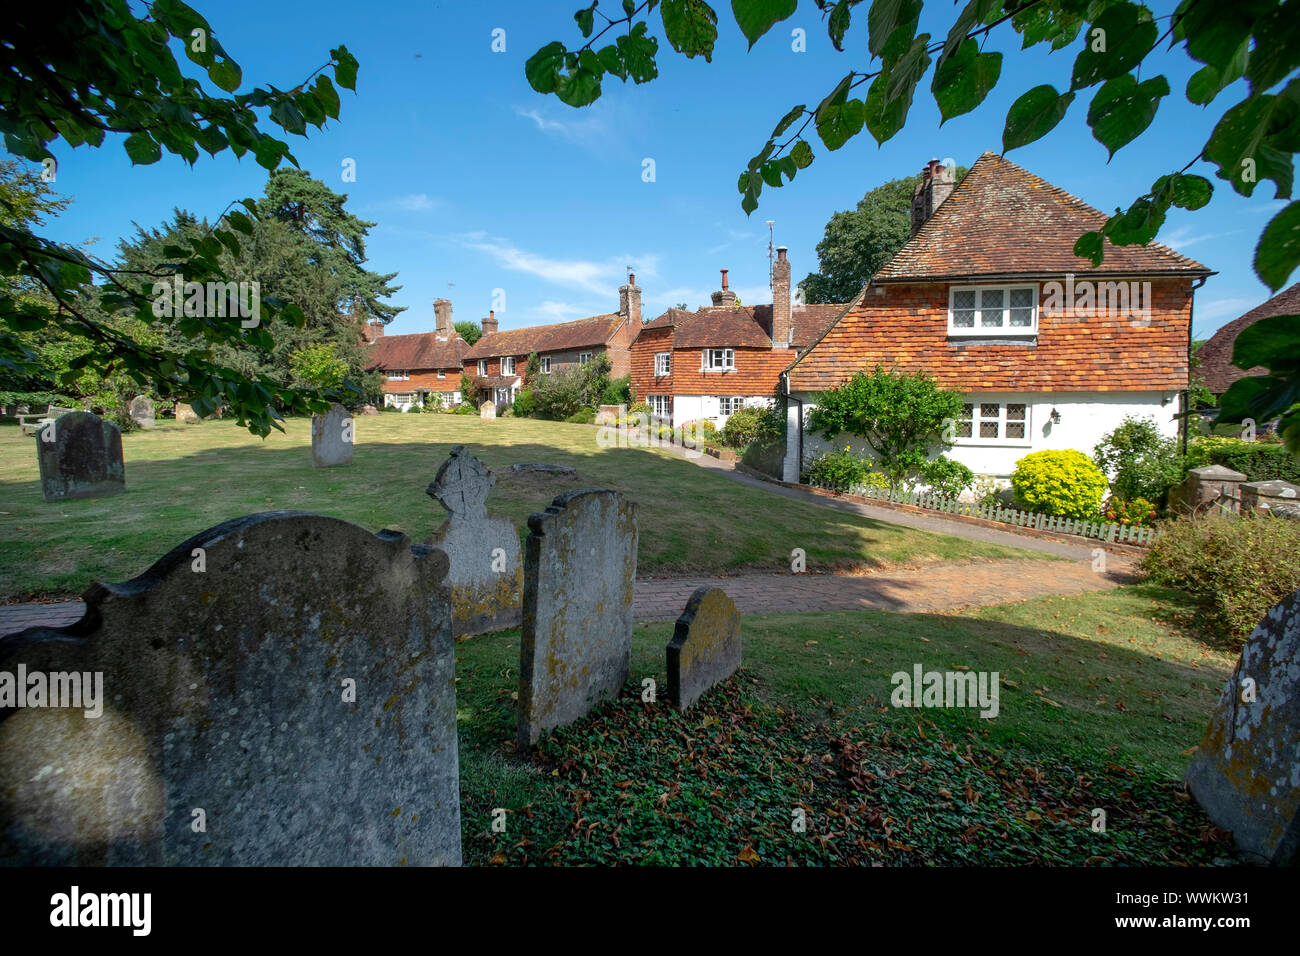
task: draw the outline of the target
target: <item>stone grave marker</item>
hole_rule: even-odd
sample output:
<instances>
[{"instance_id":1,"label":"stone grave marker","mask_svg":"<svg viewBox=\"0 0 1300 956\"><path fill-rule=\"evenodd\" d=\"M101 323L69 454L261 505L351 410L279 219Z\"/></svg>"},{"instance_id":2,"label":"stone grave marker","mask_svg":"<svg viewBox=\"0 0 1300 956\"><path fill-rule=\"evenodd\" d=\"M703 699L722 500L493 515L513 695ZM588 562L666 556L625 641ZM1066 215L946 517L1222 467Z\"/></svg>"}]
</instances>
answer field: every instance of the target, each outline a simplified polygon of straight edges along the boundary
<instances>
[{"instance_id":1,"label":"stone grave marker","mask_svg":"<svg viewBox=\"0 0 1300 956\"><path fill-rule=\"evenodd\" d=\"M88 412L77 411L65 414L37 429L35 436L42 492L46 502L69 498L89 498L117 494L125 491L124 468L121 434L116 425Z\"/></svg>"},{"instance_id":2,"label":"stone grave marker","mask_svg":"<svg viewBox=\"0 0 1300 956\"><path fill-rule=\"evenodd\" d=\"M710 687L730 677L740 667L742 656L741 625L740 616L731 598L718 588L701 587L693 594L676 623L674 636L666 648L669 700L681 711L687 710Z\"/></svg>"},{"instance_id":3,"label":"stone grave marker","mask_svg":"<svg viewBox=\"0 0 1300 956\"><path fill-rule=\"evenodd\" d=\"M489 517L485 503L496 478L464 445L456 445L426 492L445 507L450 516L426 543L445 551L451 562L448 576L453 606L453 631L457 634L474 634L518 626L521 620L521 599L523 579L519 538L516 527L507 519Z\"/></svg>"},{"instance_id":4,"label":"stone grave marker","mask_svg":"<svg viewBox=\"0 0 1300 956\"><path fill-rule=\"evenodd\" d=\"M79 865L397 866L460 863L459 797L454 668L446 555L393 531L371 532L338 519L296 512L268 512L229 521L190 538L130 582L92 585L82 621L61 629L33 628L0 640L0 645L0 796L0 864ZM51 691L59 674L82 676L59 706L34 707L5 697L5 674L46 674Z\"/></svg>"},{"instance_id":5,"label":"stone grave marker","mask_svg":"<svg viewBox=\"0 0 1300 956\"><path fill-rule=\"evenodd\" d=\"M189 404L185 403L177 402L174 409L175 420L180 423L189 424L197 424L202 420Z\"/></svg>"},{"instance_id":6,"label":"stone grave marker","mask_svg":"<svg viewBox=\"0 0 1300 956\"><path fill-rule=\"evenodd\" d=\"M1262 862L1281 864L1300 862L1300 589L1270 609L1245 643L1237 665L1223 691L1216 710L1185 776L1190 791L1218 827L1232 832L1239 848Z\"/></svg>"},{"instance_id":7,"label":"stone grave marker","mask_svg":"<svg viewBox=\"0 0 1300 956\"><path fill-rule=\"evenodd\" d=\"M517 742L521 750L534 744L548 731L583 717L603 698L618 697L629 669L638 535L635 504L614 490L586 489L559 494L546 511L530 516L525 561Z\"/></svg>"},{"instance_id":8,"label":"stone grave marker","mask_svg":"<svg viewBox=\"0 0 1300 956\"><path fill-rule=\"evenodd\" d=\"M327 467L349 464L353 461L354 427L354 420L349 411L336 402L326 414L312 414L312 446L313 466L318 467Z\"/></svg>"},{"instance_id":9,"label":"stone grave marker","mask_svg":"<svg viewBox=\"0 0 1300 956\"><path fill-rule=\"evenodd\" d=\"M152 400L147 396L142 395L132 399L128 406L128 413L131 419L143 427L152 427L155 423L155 409Z\"/></svg>"},{"instance_id":10,"label":"stone grave marker","mask_svg":"<svg viewBox=\"0 0 1300 956\"><path fill-rule=\"evenodd\" d=\"M497 411L494 402L489 400L484 402L480 407L479 411L481 420L495 420L497 416Z\"/></svg>"}]
</instances>

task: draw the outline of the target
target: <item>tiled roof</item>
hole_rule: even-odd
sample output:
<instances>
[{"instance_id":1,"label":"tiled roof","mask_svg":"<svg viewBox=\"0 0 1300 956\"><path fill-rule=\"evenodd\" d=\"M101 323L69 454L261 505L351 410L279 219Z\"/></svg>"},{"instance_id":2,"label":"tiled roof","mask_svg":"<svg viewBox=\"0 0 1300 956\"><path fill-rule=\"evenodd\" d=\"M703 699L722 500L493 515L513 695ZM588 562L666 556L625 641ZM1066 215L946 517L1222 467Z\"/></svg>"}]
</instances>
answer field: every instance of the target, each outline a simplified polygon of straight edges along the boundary
<instances>
[{"instance_id":1,"label":"tiled roof","mask_svg":"<svg viewBox=\"0 0 1300 956\"><path fill-rule=\"evenodd\" d=\"M439 339L434 331L400 335L385 335L376 340L368 349L365 364L366 369L397 369L404 370L460 368L464 354L469 346L456 334L445 340Z\"/></svg>"},{"instance_id":2,"label":"tiled roof","mask_svg":"<svg viewBox=\"0 0 1300 956\"><path fill-rule=\"evenodd\" d=\"M1300 283L1297 283L1272 298L1219 329L1195 354L1200 366L1193 372L1212 394L1221 395L1235 382L1243 377L1266 374L1268 370L1262 367L1243 370L1232 364L1232 354L1236 339L1240 332L1257 321L1275 315L1300 314Z\"/></svg>"},{"instance_id":3,"label":"tiled roof","mask_svg":"<svg viewBox=\"0 0 1300 956\"><path fill-rule=\"evenodd\" d=\"M463 355L467 360L503 356L523 356L536 352L541 353L604 345L627 317L617 313L613 313L566 322L500 331L483 336Z\"/></svg>"},{"instance_id":4,"label":"tiled roof","mask_svg":"<svg viewBox=\"0 0 1300 956\"><path fill-rule=\"evenodd\" d=\"M768 348L772 346L771 335L772 307L768 305L721 308L705 308L694 312L673 308L644 325L644 329L670 328L674 330L672 347L685 349L715 347ZM847 304L817 304L792 307L791 317L794 328L793 346L797 349L805 348L818 339L844 310Z\"/></svg>"},{"instance_id":5,"label":"tiled roof","mask_svg":"<svg viewBox=\"0 0 1300 956\"><path fill-rule=\"evenodd\" d=\"M1090 261L1073 255L1073 244L1082 233L1099 229L1108 215L992 152L986 151L912 239L873 277L872 282L1023 275L1211 274L1207 267L1155 241L1145 246L1114 246L1107 242L1103 264L1094 270Z\"/></svg>"},{"instance_id":6,"label":"tiled roof","mask_svg":"<svg viewBox=\"0 0 1300 956\"><path fill-rule=\"evenodd\" d=\"M471 376L471 382L475 388L500 388L512 386L519 381L519 376L509 375L507 376Z\"/></svg>"},{"instance_id":7,"label":"tiled roof","mask_svg":"<svg viewBox=\"0 0 1300 956\"><path fill-rule=\"evenodd\" d=\"M797 349L805 349L820 338L837 318L847 309L849 303L835 303L833 304L811 304L803 306L793 305L791 316L794 327L793 346Z\"/></svg>"}]
</instances>

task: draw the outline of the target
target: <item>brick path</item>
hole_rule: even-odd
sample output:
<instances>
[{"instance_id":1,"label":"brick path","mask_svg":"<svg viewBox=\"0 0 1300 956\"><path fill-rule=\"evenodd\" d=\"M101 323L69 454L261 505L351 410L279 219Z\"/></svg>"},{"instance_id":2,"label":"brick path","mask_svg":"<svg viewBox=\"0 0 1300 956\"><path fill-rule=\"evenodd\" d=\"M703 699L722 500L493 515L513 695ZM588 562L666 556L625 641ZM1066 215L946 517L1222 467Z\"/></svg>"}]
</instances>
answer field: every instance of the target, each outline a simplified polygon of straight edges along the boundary
<instances>
[{"instance_id":1,"label":"brick path","mask_svg":"<svg viewBox=\"0 0 1300 956\"><path fill-rule=\"evenodd\" d=\"M746 572L729 577L681 576L637 580L635 619L647 621L674 620L696 588L707 585L723 588L744 614L791 613L870 608L909 612L935 612L1007 602L1054 594L1070 594L1107 589L1133 580L1130 562L1121 556L1109 555L1106 574L1092 571L1091 561L1064 561L1047 559L947 562L920 569L861 575L799 574L780 572ZM33 603L0 607L0 636L34 626L58 627L77 621L85 610L82 601L43 604Z\"/></svg>"}]
</instances>

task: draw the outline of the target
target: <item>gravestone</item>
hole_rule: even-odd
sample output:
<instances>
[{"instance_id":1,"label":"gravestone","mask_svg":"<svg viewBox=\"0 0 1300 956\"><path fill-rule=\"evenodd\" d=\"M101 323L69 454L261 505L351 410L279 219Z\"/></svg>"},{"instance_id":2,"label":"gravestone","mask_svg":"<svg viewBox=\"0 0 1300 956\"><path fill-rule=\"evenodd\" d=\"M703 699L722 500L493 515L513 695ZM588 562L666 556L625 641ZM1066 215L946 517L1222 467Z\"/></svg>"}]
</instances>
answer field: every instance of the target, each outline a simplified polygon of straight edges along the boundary
<instances>
[{"instance_id":1,"label":"gravestone","mask_svg":"<svg viewBox=\"0 0 1300 956\"><path fill-rule=\"evenodd\" d=\"M174 410L175 420L180 423L189 424L198 424L201 420L190 405L185 403L177 402Z\"/></svg>"},{"instance_id":2,"label":"gravestone","mask_svg":"<svg viewBox=\"0 0 1300 956\"><path fill-rule=\"evenodd\" d=\"M14 707L0 721L0 865L458 865L461 859L454 663L445 555L390 530L374 534L339 519L294 512L268 512L228 521L182 543L136 579L120 584L95 584L86 593L86 617L65 629L34 628L0 640L0 673L103 675L98 716L86 716L87 707Z\"/></svg>"},{"instance_id":3,"label":"gravestone","mask_svg":"<svg viewBox=\"0 0 1300 956\"><path fill-rule=\"evenodd\" d=\"M741 627L740 616L733 601L720 588L701 587L693 594L676 623L674 636L667 646L668 697L681 712L687 710L710 687L730 677L740 667L742 656Z\"/></svg>"},{"instance_id":4,"label":"gravestone","mask_svg":"<svg viewBox=\"0 0 1300 956\"><path fill-rule=\"evenodd\" d=\"M366 404L361 407L361 413L364 415L376 415L380 414L378 409L373 404Z\"/></svg>"},{"instance_id":5,"label":"gravestone","mask_svg":"<svg viewBox=\"0 0 1300 956\"><path fill-rule=\"evenodd\" d=\"M38 454L38 463L43 495L46 501L74 498L90 498L117 494L125 491L124 468L121 434L116 425L88 412L77 411L65 414L37 429L35 436Z\"/></svg>"},{"instance_id":6,"label":"gravestone","mask_svg":"<svg viewBox=\"0 0 1300 956\"><path fill-rule=\"evenodd\" d=\"M353 458L354 420L349 412L340 404L333 404L326 414L312 414L312 444L313 466L318 467L329 467L338 465L351 464Z\"/></svg>"},{"instance_id":7,"label":"gravestone","mask_svg":"<svg viewBox=\"0 0 1300 956\"><path fill-rule=\"evenodd\" d=\"M524 473L539 473L574 479L577 475L576 469L568 466L544 463L515 463L510 466L510 471L515 474Z\"/></svg>"},{"instance_id":8,"label":"gravestone","mask_svg":"<svg viewBox=\"0 0 1300 956\"><path fill-rule=\"evenodd\" d=\"M1170 510L1176 513L1190 513L1205 503L1218 500L1221 507L1233 512L1237 511L1237 487L1247 479L1246 475L1221 465L1208 465L1190 469L1184 481L1169 491Z\"/></svg>"},{"instance_id":9,"label":"gravestone","mask_svg":"<svg viewBox=\"0 0 1300 956\"><path fill-rule=\"evenodd\" d=\"M142 395L132 399L128 406L128 413L131 419L143 427L152 427L155 423L155 409L152 400L147 396Z\"/></svg>"},{"instance_id":10,"label":"gravestone","mask_svg":"<svg viewBox=\"0 0 1300 956\"><path fill-rule=\"evenodd\" d=\"M586 489L560 494L546 511L529 518L530 533L526 542L517 740L520 750L533 745L548 731L581 718L603 698L618 697L629 668L638 534L635 504L617 492L604 489Z\"/></svg>"},{"instance_id":11,"label":"gravestone","mask_svg":"<svg viewBox=\"0 0 1300 956\"><path fill-rule=\"evenodd\" d=\"M489 517L486 506L489 491L497 478L461 444L454 447L427 490L451 515L426 543L447 553L451 564L448 577L453 607L453 630L455 634L474 634L518 626L521 620L521 600L523 577L518 533L511 520Z\"/></svg>"},{"instance_id":12,"label":"gravestone","mask_svg":"<svg viewBox=\"0 0 1300 956\"><path fill-rule=\"evenodd\" d=\"M1213 717L1186 773L1186 785L1217 826L1232 833L1239 848L1264 862L1279 864L1300 862L1300 589L1269 610L1245 643L1237 665L1225 687Z\"/></svg>"},{"instance_id":13,"label":"gravestone","mask_svg":"<svg viewBox=\"0 0 1300 956\"><path fill-rule=\"evenodd\" d=\"M495 420L497 416L497 412L495 404L491 401L485 401L480 407L480 416L481 420Z\"/></svg>"}]
</instances>

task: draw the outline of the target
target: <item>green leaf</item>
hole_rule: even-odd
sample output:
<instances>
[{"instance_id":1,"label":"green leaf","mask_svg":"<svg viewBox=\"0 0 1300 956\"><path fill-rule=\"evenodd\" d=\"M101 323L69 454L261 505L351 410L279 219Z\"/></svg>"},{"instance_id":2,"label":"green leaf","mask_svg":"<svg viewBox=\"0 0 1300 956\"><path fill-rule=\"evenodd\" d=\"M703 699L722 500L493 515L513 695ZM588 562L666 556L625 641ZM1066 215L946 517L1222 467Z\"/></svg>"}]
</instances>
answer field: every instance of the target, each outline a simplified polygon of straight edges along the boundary
<instances>
[{"instance_id":1,"label":"green leaf","mask_svg":"<svg viewBox=\"0 0 1300 956\"><path fill-rule=\"evenodd\" d=\"M791 16L796 10L797 0L732 0L732 11L738 25L748 40L750 50L760 37L768 31L774 24Z\"/></svg>"},{"instance_id":2,"label":"green leaf","mask_svg":"<svg viewBox=\"0 0 1300 956\"><path fill-rule=\"evenodd\" d=\"M234 62L228 59L224 59L214 62L208 69L208 74L213 83L227 92L234 92L238 87L242 78L241 70Z\"/></svg>"},{"instance_id":3,"label":"green leaf","mask_svg":"<svg viewBox=\"0 0 1300 956\"><path fill-rule=\"evenodd\" d=\"M547 94L555 92L559 81L559 72L564 66L567 51L562 43L553 41L537 51L525 62L525 75L529 83L537 93Z\"/></svg>"},{"instance_id":4,"label":"green leaf","mask_svg":"<svg viewBox=\"0 0 1300 956\"><path fill-rule=\"evenodd\" d=\"M903 31L904 48L909 45L916 28L922 7L922 0L873 0L868 15L868 50L874 56L888 59L885 55L889 42L896 32Z\"/></svg>"},{"instance_id":5,"label":"green leaf","mask_svg":"<svg viewBox=\"0 0 1300 956\"><path fill-rule=\"evenodd\" d=\"M601 74L580 68L569 74L559 76L555 92L561 101L572 107L583 107L593 102L601 95Z\"/></svg>"},{"instance_id":6,"label":"green leaf","mask_svg":"<svg viewBox=\"0 0 1300 956\"><path fill-rule=\"evenodd\" d=\"M358 62L350 53L345 46L341 45L330 52L332 57L336 62L335 71L335 82L340 86L355 92L358 67Z\"/></svg>"},{"instance_id":7,"label":"green leaf","mask_svg":"<svg viewBox=\"0 0 1300 956\"><path fill-rule=\"evenodd\" d=\"M1300 147L1300 105L1297 100L1300 89L1300 80L1294 80L1280 95L1266 94L1250 97L1228 110L1219 121L1205 146L1203 157L1219 166L1218 177L1231 182L1235 191L1246 196L1251 196L1257 183L1267 179L1274 180L1279 198L1289 198L1294 174L1292 154Z\"/></svg>"},{"instance_id":8,"label":"green leaf","mask_svg":"<svg viewBox=\"0 0 1300 956\"><path fill-rule=\"evenodd\" d=\"M1231 363L1238 368L1247 370L1259 366L1275 371L1285 368L1295 368L1300 366L1300 316L1292 314L1270 316L1256 321L1240 331L1235 339Z\"/></svg>"},{"instance_id":9,"label":"green leaf","mask_svg":"<svg viewBox=\"0 0 1300 956\"><path fill-rule=\"evenodd\" d=\"M627 78L627 70L616 45L610 44L600 49L596 54L599 65L605 71L625 82Z\"/></svg>"},{"instance_id":10,"label":"green leaf","mask_svg":"<svg viewBox=\"0 0 1300 956\"><path fill-rule=\"evenodd\" d=\"M1118 3L1107 7L1093 20L1084 36L1085 49L1077 56L1074 66L1071 90L1077 90L1104 80L1120 76L1133 70L1154 47L1158 37L1158 30L1149 10L1134 3Z\"/></svg>"},{"instance_id":11,"label":"green leaf","mask_svg":"<svg viewBox=\"0 0 1300 956\"><path fill-rule=\"evenodd\" d=\"M573 15L584 38L590 37L594 26L594 13L597 3L594 1L590 7L578 11Z\"/></svg>"},{"instance_id":12,"label":"green leaf","mask_svg":"<svg viewBox=\"0 0 1300 956\"><path fill-rule=\"evenodd\" d=\"M1194 210L1204 207L1211 199L1213 192L1213 186L1208 179L1198 175L1190 174L1176 174L1173 179L1173 204L1183 209Z\"/></svg>"},{"instance_id":13,"label":"green leaf","mask_svg":"<svg viewBox=\"0 0 1300 956\"><path fill-rule=\"evenodd\" d=\"M335 119L339 119L340 101L338 94L329 78L323 74L318 76L313 87L315 95L328 116Z\"/></svg>"},{"instance_id":14,"label":"green leaf","mask_svg":"<svg viewBox=\"0 0 1300 956\"><path fill-rule=\"evenodd\" d=\"M1243 76L1251 59L1248 41L1243 41L1236 54L1223 69L1210 65L1204 66L1189 79L1187 85L1187 97L1189 101L1201 105L1208 105L1223 89Z\"/></svg>"},{"instance_id":15,"label":"green leaf","mask_svg":"<svg viewBox=\"0 0 1300 956\"><path fill-rule=\"evenodd\" d=\"M1074 255L1090 260L1094 268L1102 263L1104 255L1104 238L1101 232L1087 232L1077 239L1073 248Z\"/></svg>"},{"instance_id":16,"label":"green leaf","mask_svg":"<svg viewBox=\"0 0 1300 956\"><path fill-rule=\"evenodd\" d=\"M775 138L781 135L785 132L802 116L806 109L806 104L800 104L789 111L778 124L772 133L772 137Z\"/></svg>"},{"instance_id":17,"label":"green leaf","mask_svg":"<svg viewBox=\"0 0 1300 956\"><path fill-rule=\"evenodd\" d=\"M816 112L816 126L824 144L831 150L837 150L861 130L865 120L865 104L861 101L847 98L847 91L853 76L849 73L819 106Z\"/></svg>"},{"instance_id":18,"label":"green leaf","mask_svg":"<svg viewBox=\"0 0 1300 956\"><path fill-rule=\"evenodd\" d=\"M1248 41L1257 20L1275 6L1275 0L1233 0L1229 3L1212 3L1201 0L1183 0L1176 11L1173 34L1175 41L1185 40L1191 56L1224 72L1240 46Z\"/></svg>"},{"instance_id":19,"label":"green leaf","mask_svg":"<svg viewBox=\"0 0 1300 956\"><path fill-rule=\"evenodd\" d=\"M794 160L795 165L800 169L806 168L813 162L814 156L813 152L809 143L805 140L801 140L794 145L789 156Z\"/></svg>"},{"instance_id":20,"label":"green leaf","mask_svg":"<svg viewBox=\"0 0 1300 956\"><path fill-rule=\"evenodd\" d=\"M1254 26L1255 49L1249 54L1249 65L1245 72L1250 82L1252 94L1264 92L1285 78L1300 65L1300 0L1289 0L1256 22Z\"/></svg>"},{"instance_id":21,"label":"green leaf","mask_svg":"<svg viewBox=\"0 0 1300 956\"><path fill-rule=\"evenodd\" d=\"M1125 74L1105 82L1096 93L1090 105L1087 120L1095 138L1107 148L1110 157L1148 128L1156 115L1160 98L1169 95L1170 88L1165 76L1156 76L1139 84L1132 74Z\"/></svg>"},{"instance_id":22,"label":"green leaf","mask_svg":"<svg viewBox=\"0 0 1300 956\"><path fill-rule=\"evenodd\" d=\"M850 0L838 0L827 19L828 34L836 51L843 51L843 38L851 22L851 5Z\"/></svg>"},{"instance_id":23,"label":"green leaf","mask_svg":"<svg viewBox=\"0 0 1300 956\"><path fill-rule=\"evenodd\" d=\"M642 22L635 25L629 34L619 36L616 42L629 76L637 84L648 82L658 76L658 72L655 58L658 48L658 42L656 38L647 35L647 24ZM599 95L599 83L597 79L597 95Z\"/></svg>"},{"instance_id":24,"label":"green leaf","mask_svg":"<svg viewBox=\"0 0 1300 956\"><path fill-rule=\"evenodd\" d=\"M969 0L950 29L945 41L945 45L940 55L941 60L951 55L967 38L968 33L976 24L983 23L988 15L1001 7L999 0Z\"/></svg>"},{"instance_id":25,"label":"green leaf","mask_svg":"<svg viewBox=\"0 0 1300 956\"><path fill-rule=\"evenodd\" d=\"M999 80L1003 54L998 52L980 53L977 40L967 39L952 56L942 59L937 66L932 83L932 90L941 113L941 122L969 112L979 106Z\"/></svg>"},{"instance_id":26,"label":"green leaf","mask_svg":"<svg viewBox=\"0 0 1300 956\"><path fill-rule=\"evenodd\" d=\"M226 214L226 218L233 228L247 235L252 235L254 231L254 226L249 217L237 211L233 210Z\"/></svg>"},{"instance_id":27,"label":"green leaf","mask_svg":"<svg viewBox=\"0 0 1300 956\"><path fill-rule=\"evenodd\" d=\"M717 14L711 6L702 0L664 0L660 9L666 38L674 49L690 58L703 55L706 62L710 62L717 36Z\"/></svg>"},{"instance_id":28,"label":"green leaf","mask_svg":"<svg viewBox=\"0 0 1300 956\"><path fill-rule=\"evenodd\" d=\"M288 132L294 134L300 134L305 133L305 121L302 113L292 99L286 97L275 103L270 110L270 118Z\"/></svg>"},{"instance_id":29,"label":"green leaf","mask_svg":"<svg viewBox=\"0 0 1300 956\"><path fill-rule=\"evenodd\" d=\"M1034 142L1049 132L1061 121L1074 97L1073 91L1059 95L1053 86L1044 84L1030 89L1016 100L1009 109L1003 135L1003 152Z\"/></svg>"},{"instance_id":30,"label":"green leaf","mask_svg":"<svg viewBox=\"0 0 1300 956\"><path fill-rule=\"evenodd\" d=\"M1291 202L1270 221L1260 238L1255 254L1254 265L1256 273L1269 288L1276 291L1283 287L1292 273L1300 263L1300 203Z\"/></svg>"},{"instance_id":31,"label":"green leaf","mask_svg":"<svg viewBox=\"0 0 1300 956\"><path fill-rule=\"evenodd\" d=\"M161 158L161 147L147 133L133 133L125 139L124 147L133 164L146 165L156 162Z\"/></svg>"}]
</instances>

